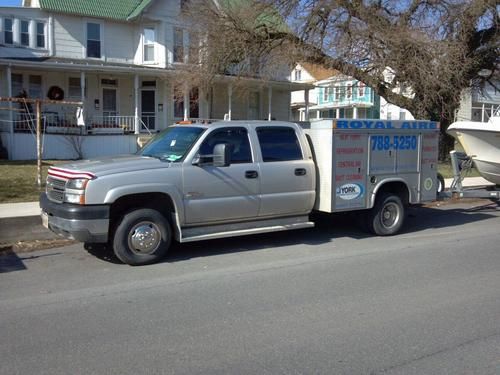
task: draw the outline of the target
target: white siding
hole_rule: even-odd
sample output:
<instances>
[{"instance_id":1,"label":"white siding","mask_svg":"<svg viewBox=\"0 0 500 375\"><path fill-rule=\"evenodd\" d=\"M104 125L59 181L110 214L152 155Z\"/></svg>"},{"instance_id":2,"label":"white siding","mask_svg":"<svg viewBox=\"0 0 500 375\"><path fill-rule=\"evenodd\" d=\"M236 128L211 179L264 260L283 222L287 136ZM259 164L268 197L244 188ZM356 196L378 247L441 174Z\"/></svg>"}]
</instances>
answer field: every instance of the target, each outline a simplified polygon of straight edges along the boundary
<instances>
[{"instance_id":1,"label":"white siding","mask_svg":"<svg viewBox=\"0 0 500 375\"><path fill-rule=\"evenodd\" d=\"M156 19L160 19L177 18L180 11L180 0L167 0L165 1L154 1L151 5L143 15L144 18Z\"/></svg>"},{"instance_id":2,"label":"white siding","mask_svg":"<svg viewBox=\"0 0 500 375\"><path fill-rule=\"evenodd\" d=\"M84 158L90 158L135 153L137 149L136 137L132 135L128 136L120 135L116 136L112 135L105 135L101 136L90 136L82 137L82 148ZM43 137L43 153L42 158L46 160L65 159L73 159L77 158L77 154L71 144L68 136L47 134ZM36 142L35 137L31 134L22 134L16 133L13 137L14 145L11 160L36 160ZM0 133L4 147L9 145L9 133Z\"/></svg>"},{"instance_id":3,"label":"white siding","mask_svg":"<svg viewBox=\"0 0 500 375\"><path fill-rule=\"evenodd\" d=\"M134 59L135 49L140 48L139 37L140 33L136 26L132 24L107 22L104 25L104 53L107 62L126 63L133 63Z\"/></svg>"},{"instance_id":4,"label":"white siding","mask_svg":"<svg viewBox=\"0 0 500 375\"><path fill-rule=\"evenodd\" d=\"M84 23L81 17L77 17L58 15L54 19L54 39L55 43L54 50L57 57L77 59L81 59L83 56L83 49L85 33Z\"/></svg>"}]
</instances>

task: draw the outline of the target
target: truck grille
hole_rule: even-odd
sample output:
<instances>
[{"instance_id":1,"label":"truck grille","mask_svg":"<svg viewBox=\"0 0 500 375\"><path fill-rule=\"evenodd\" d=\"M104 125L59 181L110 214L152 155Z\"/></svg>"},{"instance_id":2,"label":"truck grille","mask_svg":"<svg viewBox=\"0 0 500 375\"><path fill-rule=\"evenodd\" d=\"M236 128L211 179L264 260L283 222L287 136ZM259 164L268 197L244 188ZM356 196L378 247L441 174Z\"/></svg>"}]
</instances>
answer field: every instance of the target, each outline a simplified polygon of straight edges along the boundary
<instances>
[{"instance_id":1,"label":"truck grille","mask_svg":"<svg viewBox=\"0 0 500 375\"><path fill-rule=\"evenodd\" d=\"M61 180L50 176L47 178L46 189L47 196L51 201L58 202L63 202L64 195L66 183L66 180Z\"/></svg>"}]
</instances>

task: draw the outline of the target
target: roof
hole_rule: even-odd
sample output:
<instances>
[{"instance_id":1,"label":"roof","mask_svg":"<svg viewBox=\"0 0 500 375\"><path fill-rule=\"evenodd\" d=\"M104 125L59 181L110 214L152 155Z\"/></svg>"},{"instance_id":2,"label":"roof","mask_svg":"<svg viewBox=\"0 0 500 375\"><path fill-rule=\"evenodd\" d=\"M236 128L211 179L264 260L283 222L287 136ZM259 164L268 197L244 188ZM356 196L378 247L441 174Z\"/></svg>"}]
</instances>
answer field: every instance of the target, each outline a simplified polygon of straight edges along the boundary
<instances>
[{"instance_id":1,"label":"roof","mask_svg":"<svg viewBox=\"0 0 500 375\"><path fill-rule=\"evenodd\" d=\"M301 66L312 76L318 81L327 79L337 75L341 73L340 72L334 69L327 69L320 65L308 63L306 62L299 62L300 66Z\"/></svg>"},{"instance_id":2,"label":"roof","mask_svg":"<svg viewBox=\"0 0 500 375\"><path fill-rule=\"evenodd\" d=\"M261 2L260 6L256 6L255 1L243 0L218 0L214 3L218 4L220 10L229 13L234 13L239 17L241 21L248 24L246 26L257 28L263 28L272 32L288 32L289 29L283 17L282 17L274 6L266 4L265 2Z\"/></svg>"},{"instance_id":3,"label":"roof","mask_svg":"<svg viewBox=\"0 0 500 375\"><path fill-rule=\"evenodd\" d=\"M131 20L139 16L150 4L154 0L82 0L78 1L72 0L40 0L40 8L47 11L92 17L120 20Z\"/></svg>"}]
</instances>

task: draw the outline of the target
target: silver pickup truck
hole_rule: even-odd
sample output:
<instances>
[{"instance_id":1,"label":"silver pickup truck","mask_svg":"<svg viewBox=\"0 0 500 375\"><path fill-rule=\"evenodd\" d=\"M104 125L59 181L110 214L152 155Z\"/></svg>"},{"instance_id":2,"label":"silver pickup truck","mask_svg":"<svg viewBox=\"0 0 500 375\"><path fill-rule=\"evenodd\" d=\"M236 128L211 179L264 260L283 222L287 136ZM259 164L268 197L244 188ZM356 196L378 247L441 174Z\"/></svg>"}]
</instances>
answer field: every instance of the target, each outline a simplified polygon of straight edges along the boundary
<instances>
[{"instance_id":1,"label":"silver pickup truck","mask_svg":"<svg viewBox=\"0 0 500 375\"><path fill-rule=\"evenodd\" d=\"M172 240L185 242L310 227L315 226L308 216L312 211L333 212L358 210L366 228L377 235L389 235L397 233L403 225L405 205L436 199L436 185L438 123L425 121L339 120L324 120L305 124L259 121L241 121L219 122L207 125L173 125L157 135L137 154L77 162L49 168L45 192L41 196L42 222L47 228L65 237L89 243L109 243L120 260L132 266L156 262L166 255Z\"/></svg>"}]
</instances>

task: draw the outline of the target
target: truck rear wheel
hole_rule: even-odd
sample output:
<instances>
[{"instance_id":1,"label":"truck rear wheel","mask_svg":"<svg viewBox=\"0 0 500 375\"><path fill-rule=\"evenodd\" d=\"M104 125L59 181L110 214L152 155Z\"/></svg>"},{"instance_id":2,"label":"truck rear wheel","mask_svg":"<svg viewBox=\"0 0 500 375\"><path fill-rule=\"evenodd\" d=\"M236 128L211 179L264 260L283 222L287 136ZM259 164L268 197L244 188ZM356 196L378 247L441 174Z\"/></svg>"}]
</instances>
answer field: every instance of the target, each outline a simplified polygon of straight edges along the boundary
<instances>
[{"instance_id":1,"label":"truck rear wheel","mask_svg":"<svg viewBox=\"0 0 500 375\"><path fill-rule=\"evenodd\" d=\"M366 226L369 231L377 235L386 236L396 234L402 227L404 220L405 210L400 197L396 195L386 193L379 196L376 201L375 206L366 214Z\"/></svg>"},{"instance_id":2,"label":"truck rear wheel","mask_svg":"<svg viewBox=\"0 0 500 375\"><path fill-rule=\"evenodd\" d=\"M113 249L116 256L123 262L130 265L143 265L157 262L165 256L170 246L171 240L171 228L167 219L159 212L153 209L145 208L147 209L138 209L128 212L123 216L114 233L113 240Z\"/></svg>"}]
</instances>

